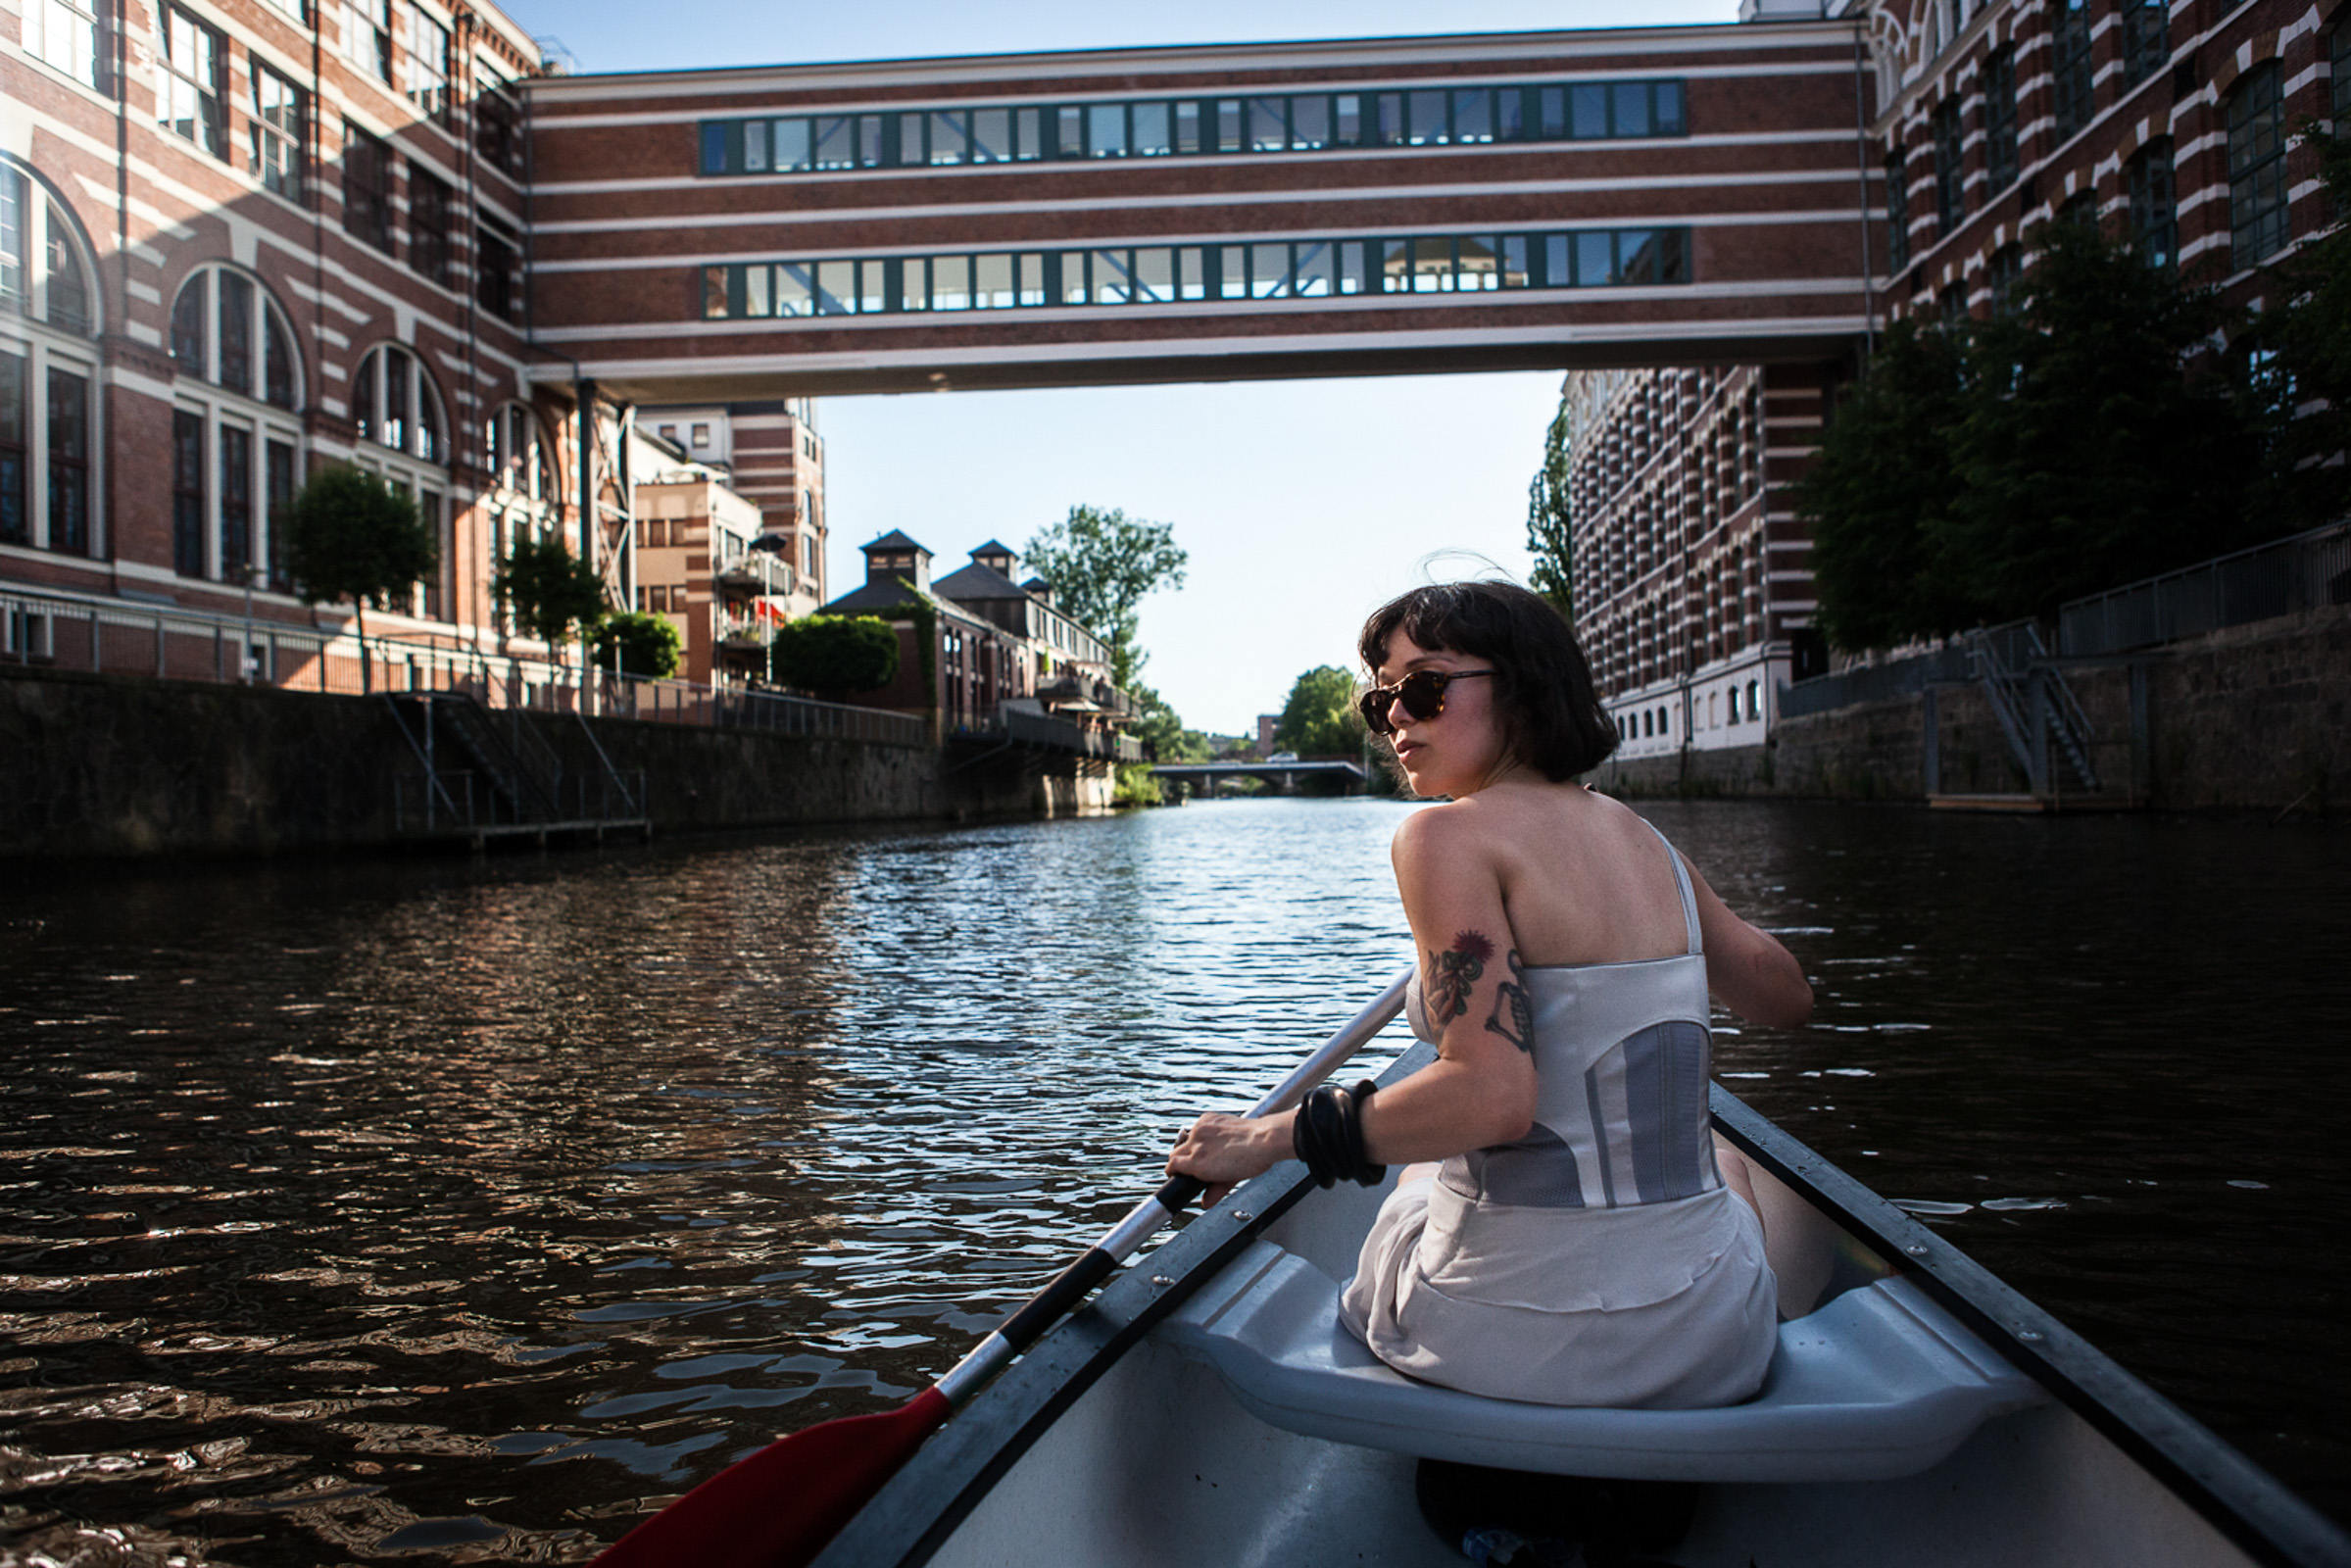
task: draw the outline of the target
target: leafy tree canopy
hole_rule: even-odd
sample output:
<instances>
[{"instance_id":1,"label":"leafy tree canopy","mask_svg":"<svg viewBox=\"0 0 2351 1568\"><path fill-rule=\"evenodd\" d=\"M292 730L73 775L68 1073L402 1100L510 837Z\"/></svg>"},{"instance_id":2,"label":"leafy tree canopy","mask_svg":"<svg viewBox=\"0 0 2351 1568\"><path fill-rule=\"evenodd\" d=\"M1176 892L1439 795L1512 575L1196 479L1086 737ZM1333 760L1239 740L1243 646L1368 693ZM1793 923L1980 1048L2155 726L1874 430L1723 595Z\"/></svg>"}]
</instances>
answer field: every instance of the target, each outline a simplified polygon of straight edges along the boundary
<instances>
[{"instance_id":1,"label":"leafy tree canopy","mask_svg":"<svg viewBox=\"0 0 2351 1568\"><path fill-rule=\"evenodd\" d=\"M2242 546L2281 530L2265 472L2262 401L2244 357L2212 352L2228 318L2213 290L2184 283L2084 223L2047 222L2031 235L2038 253L2001 315L1941 327L1904 321L1886 336L1858 391L1837 411L1796 499L1814 533L1813 564L1824 631L1841 647L1871 647L2030 615L2052 616L2062 601Z\"/></svg>"},{"instance_id":2,"label":"leafy tree canopy","mask_svg":"<svg viewBox=\"0 0 2351 1568\"><path fill-rule=\"evenodd\" d=\"M437 541L412 500L377 477L344 465L321 469L297 495L286 522L285 545L287 565L308 604L349 601L357 607L370 602L383 609L385 598L430 576L438 563Z\"/></svg>"},{"instance_id":3,"label":"leafy tree canopy","mask_svg":"<svg viewBox=\"0 0 2351 1568\"><path fill-rule=\"evenodd\" d=\"M1139 685L1128 690L1139 710L1128 731L1149 748L1158 762L1210 761L1211 748L1206 736L1200 731L1184 729L1181 719L1154 689Z\"/></svg>"},{"instance_id":4,"label":"leafy tree canopy","mask_svg":"<svg viewBox=\"0 0 2351 1568\"><path fill-rule=\"evenodd\" d=\"M1546 431L1543 465L1531 482L1527 522L1528 548L1535 562L1528 585L1550 601L1572 624L1572 517L1567 481L1568 447L1573 435L1565 398Z\"/></svg>"},{"instance_id":5,"label":"leafy tree canopy","mask_svg":"<svg viewBox=\"0 0 2351 1568\"><path fill-rule=\"evenodd\" d=\"M585 637L604 617L608 609L603 583L593 565L572 556L560 537L552 535L543 540L518 537L492 580L492 595L512 612L518 629L551 645L562 645L577 632Z\"/></svg>"},{"instance_id":6,"label":"leafy tree canopy","mask_svg":"<svg viewBox=\"0 0 2351 1568\"><path fill-rule=\"evenodd\" d=\"M617 667L625 674L664 677L674 674L681 662L680 639L675 626L667 616L633 612L612 615L598 624L593 637L593 659L600 668Z\"/></svg>"},{"instance_id":7,"label":"leafy tree canopy","mask_svg":"<svg viewBox=\"0 0 2351 1568\"><path fill-rule=\"evenodd\" d=\"M2351 465L2330 461L2351 450L2351 225L2339 220L2351 212L2351 137L2305 134L2299 140L2316 148L2330 209L2339 219L2332 227L2307 241L2271 272L2273 305L2256 322L2248 344L2250 361L2271 370L2256 383L2270 397L2267 411L2278 467L2286 474L2279 501L2299 529L2351 514Z\"/></svg>"},{"instance_id":8,"label":"leafy tree canopy","mask_svg":"<svg viewBox=\"0 0 2351 1568\"><path fill-rule=\"evenodd\" d=\"M1066 518L1031 537L1022 553L1032 566L1055 591L1056 607L1103 639L1111 648L1114 684L1127 689L1147 658L1137 643L1140 602L1157 588L1182 588L1189 555L1172 540L1172 524L1128 517L1123 511L1073 505Z\"/></svg>"},{"instance_id":9,"label":"leafy tree canopy","mask_svg":"<svg viewBox=\"0 0 2351 1568\"><path fill-rule=\"evenodd\" d=\"M1359 754L1366 732L1355 705L1355 682L1346 670L1325 664L1309 670L1298 677L1286 701L1274 733L1278 745L1302 757L1333 756L1352 757Z\"/></svg>"},{"instance_id":10,"label":"leafy tree canopy","mask_svg":"<svg viewBox=\"0 0 2351 1568\"><path fill-rule=\"evenodd\" d=\"M782 682L833 699L887 686L898 674L901 645L896 627L877 617L810 615L779 627L771 651L774 673Z\"/></svg>"}]
</instances>

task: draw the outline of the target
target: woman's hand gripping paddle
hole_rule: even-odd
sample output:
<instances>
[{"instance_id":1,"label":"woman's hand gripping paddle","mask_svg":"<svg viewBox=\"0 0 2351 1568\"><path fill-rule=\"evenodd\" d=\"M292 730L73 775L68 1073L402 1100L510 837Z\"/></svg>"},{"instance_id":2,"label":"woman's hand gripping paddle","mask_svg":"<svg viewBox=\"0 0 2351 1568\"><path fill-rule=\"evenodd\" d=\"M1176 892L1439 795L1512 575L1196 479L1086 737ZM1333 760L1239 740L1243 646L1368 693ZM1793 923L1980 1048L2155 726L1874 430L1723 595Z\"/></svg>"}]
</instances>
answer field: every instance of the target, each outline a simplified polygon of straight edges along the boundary
<instances>
[{"instance_id":1,"label":"woman's hand gripping paddle","mask_svg":"<svg viewBox=\"0 0 2351 1568\"><path fill-rule=\"evenodd\" d=\"M927 1390L895 1410L828 1421L782 1438L678 1498L595 1559L597 1568L803 1568L850 1521L947 1418L1203 1191L1201 1183L1180 1176L1169 1180ZM1322 1079L1357 1053L1401 1009L1410 971L1403 973L1248 1113L1261 1118L1292 1108Z\"/></svg>"}]
</instances>

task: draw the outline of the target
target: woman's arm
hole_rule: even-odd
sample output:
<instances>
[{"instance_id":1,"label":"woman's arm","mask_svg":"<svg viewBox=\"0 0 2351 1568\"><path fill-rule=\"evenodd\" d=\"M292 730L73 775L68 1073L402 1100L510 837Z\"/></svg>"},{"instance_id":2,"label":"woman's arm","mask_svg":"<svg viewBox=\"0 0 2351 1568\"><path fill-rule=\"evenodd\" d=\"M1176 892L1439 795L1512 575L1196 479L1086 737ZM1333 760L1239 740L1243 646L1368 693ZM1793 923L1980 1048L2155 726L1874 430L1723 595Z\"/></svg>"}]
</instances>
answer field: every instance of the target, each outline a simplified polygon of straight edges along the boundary
<instances>
[{"instance_id":1,"label":"woman's arm","mask_svg":"<svg viewBox=\"0 0 2351 1568\"><path fill-rule=\"evenodd\" d=\"M1415 812L1396 833L1392 852L1398 887L1415 941L1428 1021L1439 1037L1439 1059L1417 1074L1382 1091L1363 1107L1365 1153L1375 1162L1399 1163L1441 1158L1523 1137L1533 1122L1537 1091L1529 1004L1495 868L1480 837L1480 824L1446 806ZM1249 1119L1214 1114L1201 1117L1172 1152L1167 1169L1220 1186L1251 1177L1291 1154L1290 1118Z\"/></svg>"},{"instance_id":2,"label":"woman's arm","mask_svg":"<svg viewBox=\"0 0 2351 1568\"><path fill-rule=\"evenodd\" d=\"M1686 858L1697 906L1709 986L1717 998L1745 1020L1766 1026L1790 1027L1805 1022L1812 1012L1813 995L1800 964L1780 942L1733 913Z\"/></svg>"}]
</instances>

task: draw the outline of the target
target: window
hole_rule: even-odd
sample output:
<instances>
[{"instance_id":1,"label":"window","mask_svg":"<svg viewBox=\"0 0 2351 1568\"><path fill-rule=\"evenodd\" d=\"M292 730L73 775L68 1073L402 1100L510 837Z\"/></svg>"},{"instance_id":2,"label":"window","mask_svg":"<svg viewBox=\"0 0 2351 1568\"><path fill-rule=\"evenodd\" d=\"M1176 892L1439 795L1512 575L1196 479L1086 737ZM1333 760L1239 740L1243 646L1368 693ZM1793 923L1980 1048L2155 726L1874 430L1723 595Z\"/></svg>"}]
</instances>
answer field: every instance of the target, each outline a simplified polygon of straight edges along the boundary
<instances>
[{"instance_id":1,"label":"window","mask_svg":"<svg viewBox=\"0 0 2351 1568\"><path fill-rule=\"evenodd\" d=\"M198 270L181 287L171 312L171 350L183 374L288 412L296 409L299 378L293 357L293 336L288 320L269 294L247 275L215 264Z\"/></svg>"},{"instance_id":2,"label":"window","mask_svg":"<svg viewBox=\"0 0 2351 1568\"><path fill-rule=\"evenodd\" d=\"M183 283L171 309L171 343L181 376L173 388L172 483L172 561L181 575L242 583L255 565L269 564L268 583L286 589L277 531L292 498L300 432L292 414L301 382L288 322L268 290L250 275L218 264L201 268Z\"/></svg>"},{"instance_id":3,"label":"window","mask_svg":"<svg viewBox=\"0 0 2351 1568\"><path fill-rule=\"evenodd\" d=\"M519 318L518 248L512 230L502 223L485 216L477 220L475 240L476 299L481 309L498 318L512 321Z\"/></svg>"},{"instance_id":4,"label":"window","mask_svg":"<svg viewBox=\"0 0 2351 1568\"><path fill-rule=\"evenodd\" d=\"M1897 151L1886 159L1885 171L1886 212L1888 234L1888 273L1898 273L1909 266L1909 232L1907 160Z\"/></svg>"},{"instance_id":5,"label":"window","mask_svg":"<svg viewBox=\"0 0 2351 1568\"><path fill-rule=\"evenodd\" d=\"M82 555L90 554L89 467L91 451L91 421L88 377L52 364L47 372L48 474L48 546L56 552Z\"/></svg>"},{"instance_id":6,"label":"window","mask_svg":"<svg viewBox=\"0 0 2351 1568\"><path fill-rule=\"evenodd\" d=\"M1965 214L1962 103L1956 98L1950 98L1937 105L1931 117L1931 131L1934 154L1936 208L1941 234L1947 236Z\"/></svg>"},{"instance_id":7,"label":"window","mask_svg":"<svg viewBox=\"0 0 2351 1568\"><path fill-rule=\"evenodd\" d=\"M266 188L291 201L301 201L303 193L304 150L306 131L306 104L304 91L256 59L252 64L254 106L252 128L252 169Z\"/></svg>"},{"instance_id":8,"label":"window","mask_svg":"<svg viewBox=\"0 0 2351 1568\"><path fill-rule=\"evenodd\" d=\"M30 542L26 503L29 478L26 446L30 422L26 392L27 360L24 355L0 346L0 544L24 546Z\"/></svg>"},{"instance_id":9,"label":"window","mask_svg":"<svg viewBox=\"0 0 2351 1568\"><path fill-rule=\"evenodd\" d=\"M169 6L161 14L164 72L159 85L158 112L162 127L217 157L224 157L225 139L222 107L225 64L221 35L177 6Z\"/></svg>"},{"instance_id":10,"label":"window","mask_svg":"<svg viewBox=\"0 0 2351 1568\"><path fill-rule=\"evenodd\" d=\"M2160 137L2140 149L2127 165L2131 240L2138 253L2151 267L2168 270L2177 264L2178 228L2173 142Z\"/></svg>"},{"instance_id":11,"label":"window","mask_svg":"<svg viewBox=\"0 0 2351 1568\"><path fill-rule=\"evenodd\" d=\"M343 55L358 68L387 84L392 81L390 0L342 0L340 41Z\"/></svg>"},{"instance_id":12,"label":"window","mask_svg":"<svg viewBox=\"0 0 2351 1568\"><path fill-rule=\"evenodd\" d=\"M1309 152L1342 147L1434 147L1528 141L1681 136L1687 133L1684 84L1667 79L1437 88L1374 93L1313 93L1024 106L958 107L865 116L816 115L702 122L699 170L704 175L788 173L873 167L933 168L1044 159L1070 160Z\"/></svg>"},{"instance_id":13,"label":"window","mask_svg":"<svg viewBox=\"0 0 2351 1568\"><path fill-rule=\"evenodd\" d=\"M63 208L24 171L0 160L0 542L82 555L93 551L92 485L95 360L87 340L95 331L85 247Z\"/></svg>"},{"instance_id":14,"label":"window","mask_svg":"<svg viewBox=\"0 0 2351 1568\"><path fill-rule=\"evenodd\" d=\"M409 221L410 231L409 260L411 268L431 281L446 285L451 278L449 234L452 198L451 187L412 159L408 167L410 202Z\"/></svg>"},{"instance_id":15,"label":"window","mask_svg":"<svg viewBox=\"0 0 2351 1568\"><path fill-rule=\"evenodd\" d=\"M524 167L521 113L506 84L492 78L486 65L480 74L491 82L474 100L476 152L486 163L510 175L520 175Z\"/></svg>"},{"instance_id":16,"label":"window","mask_svg":"<svg viewBox=\"0 0 2351 1568\"><path fill-rule=\"evenodd\" d=\"M346 121L344 128L343 185L344 226L349 233L388 255L392 253L392 160L385 142Z\"/></svg>"},{"instance_id":17,"label":"window","mask_svg":"<svg viewBox=\"0 0 2351 1568\"><path fill-rule=\"evenodd\" d=\"M2007 315L2015 305L2017 289L2023 274L2022 246L2012 241L1993 252L1987 263L1986 275L1992 313L1995 317Z\"/></svg>"},{"instance_id":18,"label":"window","mask_svg":"<svg viewBox=\"0 0 2351 1568\"><path fill-rule=\"evenodd\" d=\"M2336 122L2335 132L2339 136L2351 127L2342 122L2351 116L2351 21L2346 21L2335 27L2329 35L2327 45L2330 67L2330 114Z\"/></svg>"},{"instance_id":19,"label":"window","mask_svg":"<svg viewBox=\"0 0 2351 1568\"><path fill-rule=\"evenodd\" d=\"M1691 280L1688 230L1676 227L1368 239L1320 238L1215 246L1116 247L1011 255L911 257L716 266L701 270L706 318L766 318L1065 305L1120 308L1200 300L1262 301L1374 293L1449 293L1548 288L1679 285Z\"/></svg>"},{"instance_id":20,"label":"window","mask_svg":"<svg viewBox=\"0 0 2351 1568\"><path fill-rule=\"evenodd\" d=\"M2170 55L2170 0L2122 0L2120 15L2125 86L2133 85L2147 78L2168 62Z\"/></svg>"},{"instance_id":21,"label":"window","mask_svg":"<svg viewBox=\"0 0 2351 1568\"><path fill-rule=\"evenodd\" d=\"M95 90L104 90L95 0L25 0L22 15L23 39L27 52L80 83Z\"/></svg>"},{"instance_id":22,"label":"window","mask_svg":"<svg viewBox=\"0 0 2351 1568\"><path fill-rule=\"evenodd\" d=\"M408 8L409 28L406 44L406 96L426 117L446 123L450 105L448 86L449 59L449 31L420 8L412 4Z\"/></svg>"},{"instance_id":23,"label":"window","mask_svg":"<svg viewBox=\"0 0 2351 1568\"><path fill-rule=\"evenodd\" d=\"M2086 126L2093 113L2090 0L2052 0L2056 134L2063 141Z\"/></svg>"},{"instance_id":24,"label":"window","mask_svg":"<svg viewBox=\"0 0 2351 1568\"><path fill-rule=\"evenodd\" d=\"M2278 62L2272 60L2245 74L2229 100L2228 139L2233 258L2235 268L2249 268L2283 248L2289 234L2285 178L2285 129Z\"/></svg>"},{"instance_id":25,"label":"window","mask_svg":"<svg viewBox=\"0 0 2351 1568\"><path fill-rule=\"evenodd\" d=\"M353 383L353 420L363 438L378 447L437 465L445 461L445 426L437 394L416 357L403 347L387 345L371 350L362 362Z\"/></svg>"},{"instance_id":26,"label":"window","mask_svg":"<svg viewBox=\"0 0 2351 1568\"><path fill-rule=\"evenodd\" d=\"M485 457L494 487L516 499L552 504L558 499L550 446L533 412L521 403L508 403L495 412L488 424L488 442Z\"/></svg>"},{"instance_id":27,"label":"window","mask_svg":"<svg viewBox=\"0 0 2351 1568\"><path fill-rule=\"evenodd\" d=\"M2004 48L1987 58L1983 74L1988 189L1994 193L2015 182L2019 172L2017 120L2018 108L2013 48Z\"/></svg>"}]
</instances>

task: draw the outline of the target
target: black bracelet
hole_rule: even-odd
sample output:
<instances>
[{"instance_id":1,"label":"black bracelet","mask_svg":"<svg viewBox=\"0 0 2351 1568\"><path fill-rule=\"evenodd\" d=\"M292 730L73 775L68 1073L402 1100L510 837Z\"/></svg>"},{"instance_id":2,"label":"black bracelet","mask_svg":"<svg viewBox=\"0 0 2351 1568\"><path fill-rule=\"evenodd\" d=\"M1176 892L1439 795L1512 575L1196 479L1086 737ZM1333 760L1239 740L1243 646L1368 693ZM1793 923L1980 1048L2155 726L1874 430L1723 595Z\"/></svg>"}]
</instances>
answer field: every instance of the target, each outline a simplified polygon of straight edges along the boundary
<instances>
[{"instance_id":1,"label":"black bracelet","mask_svg":"<svg viewBox=\"0 0 2351 1568\"><path fill-rule=\"evenodd\" d=\"M1300 1105L1293 1120L1293 1150L1317 1183L1327 1189L1343 1178L1370 1187L1385 1179L1387 1167L1366 1158L1361 1124L1361 1106L1377 1089L1366 1079L1349 1091L1326 1084L1315 1088Z\"/></svg>"}]
</instances>

